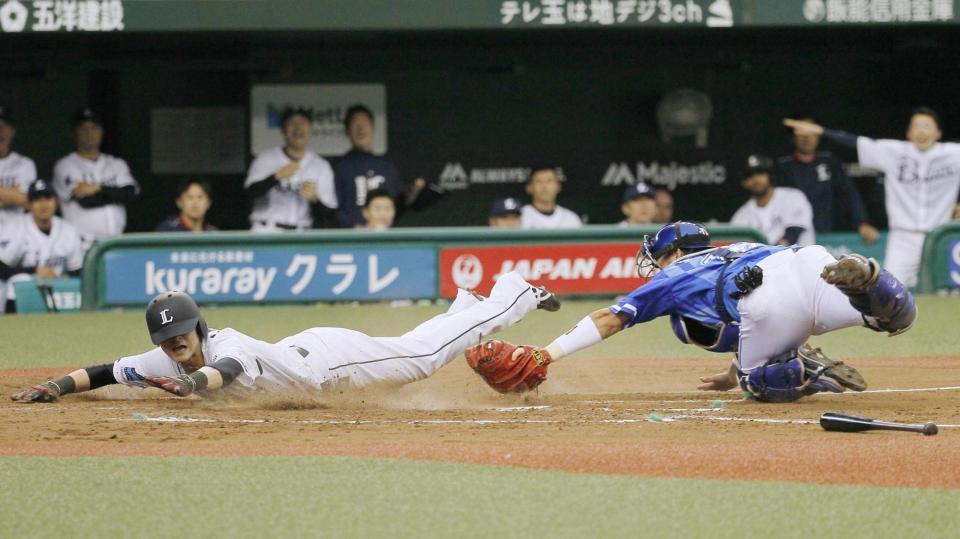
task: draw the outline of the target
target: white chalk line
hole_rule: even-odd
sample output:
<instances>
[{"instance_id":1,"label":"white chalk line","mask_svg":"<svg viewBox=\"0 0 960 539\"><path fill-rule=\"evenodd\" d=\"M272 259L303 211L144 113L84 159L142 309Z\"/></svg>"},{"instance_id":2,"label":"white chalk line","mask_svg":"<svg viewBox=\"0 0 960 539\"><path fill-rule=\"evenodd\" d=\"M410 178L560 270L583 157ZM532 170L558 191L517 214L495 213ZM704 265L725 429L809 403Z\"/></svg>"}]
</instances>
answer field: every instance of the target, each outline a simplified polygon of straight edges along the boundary
<instances>
[{"instance_id":1,"label":"white chalk line","mask_svg":"<svg viewBox=\"0 0 960 539\"><path fill-rule=\"evenodd\" d=\"M249 424L281 423L325 425L436 425L459 424L486 425L509 424L609 424L668 423L686 420L742 422L780 424L818 424L819 420L803 419L754 418L711 415L724 410L725 406L706 408L663 408L667 412L685 412L689 413L662 416L653 412L642 418L578 420L526 419L423 419L401 420L353 420L331 419L304 420L230 419L198 418L167 415L152 417L136 414L143 417L125 418L115 418L113 420L164 423L216 423ZM900 389L882 389L868 390L859 393L896 393L953 391L960 390L960 386ZM493 408L494 412L535 412L553 408L550 404ZM683 403L702 403L704 399L683 399L685 400L629 401L633 403L647 403L664 405ZM579 402L587 404L611 404L628 402L623 400L585 400ZM716 403L726 403L743 402L743 399L711 399ZM857 394L857 392L821 393L832 396ZM937 424L941 428L960 428L960 424ZM605 412L614 412L618 411L604 406L598 409ZM638 409L627 409L619 411L638 413ZM120 408L110 407L100 407L104 410Z\"/></svg>"},{"instance_id":2,"label":"white chalk line","mask_svg":"<svg viewBox=\"0 0 960 539\"><path fill-rule=\"evenodd\" d=\"M632 418L585 420L517 419L423 419L401 420L297 420L291 421L256 419L221 419L172 416L163 416L128 419L114 418L116 420L164 423L214 423L255 424L278 423L318 425L459 425L463 424L480 425L515 424L614 424L667 423L688 420L742 422L778 424L819 424L818 420L798 418L753 418L695 414L679 414L655 417L653 413L645 418ZM941 428L960 428L960 424L937 424ZM690 412L718 412L718 409L691 409Z\"/></svg>"}]
</instances>

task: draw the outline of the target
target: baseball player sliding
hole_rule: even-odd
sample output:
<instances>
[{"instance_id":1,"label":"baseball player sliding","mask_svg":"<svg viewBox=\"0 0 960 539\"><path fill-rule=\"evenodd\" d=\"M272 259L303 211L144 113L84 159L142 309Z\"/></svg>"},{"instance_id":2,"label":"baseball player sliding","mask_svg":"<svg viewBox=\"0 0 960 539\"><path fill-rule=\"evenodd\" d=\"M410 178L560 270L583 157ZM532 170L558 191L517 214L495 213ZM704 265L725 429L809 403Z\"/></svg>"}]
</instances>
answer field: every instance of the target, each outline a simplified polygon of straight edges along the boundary
<instances>
[{"instance_id":1,"label":"baseball player sliding","mask_svg":"<svg viewBox=\"0 0 960 539\"><path fill-rule=\"evenodd\" d=\"M427 321L400 337L373 337L345 328L315 327L273 343L263 342L233 329L209 329L200 309L189 295L181 292L166 292L154 298L147 307L146 320L151 339L157 347L142 354L121 358L113 363L92 366L12 395L13 400L28 402L51 402L64 395L116 384L143 387L159 387L179 397L229 386L240 391L254 389L273 391L306 390L321 391L336 387L362 388L378 384L404 384L428 377L486 335L517 323L528 313L538 308L554 311L560 308L559 300L543 288L532 286L516 273L512 272L499 277L488 299L461 289L447 312Z\"/></svg>"},{"instance_id":2,"label":"baseball player sliding","mask_svg":"<svg viewBox=\"0 0 960 539\"><path fill-rule=\"evenodd\" d=\"M839 392L849 389L860 392L867 386L858 371L805 344L809 336L860 325L895 335L908 330L917 315L913 297L898 280L871 259L849 254L837 261L822 246L771 246L741 242L722 247L711 247L708 230L700 224L680 221L661 228L653 238L645 238L638 253L638 272L651 280L608 309L596 310L545 348L513 345L499 340L473 346L466 351L467 361L493 388L501 392L522 392L538 386L545 378L549 363L598 343L628 327L668 315L675 335L682 343L695 344L713 352L737 354L728 372L701 379L701 390L728 390L739 385L759 401L788 402L822 391Z\"/></svg>"},{"instance_id":3,"label":"baseball player sliding","mask_svg":"<svg viewBox=\"0 0 960 539\"><path fill-rule=\"evenodd\" d=\"M939 143L942 136L939 117L932 109L921 107L913 111L906 133L906 141L884 139L878 140L825 128L813 122L785 119L783 124L793 129L796 135L817 135L855 149L861 165L883 171L885 178L885 202L890 231L885 252L885 268L908 286L916 286L924 241L926 233L954 218L960 218L960 143Z\"/></svg>"}]
</instances>

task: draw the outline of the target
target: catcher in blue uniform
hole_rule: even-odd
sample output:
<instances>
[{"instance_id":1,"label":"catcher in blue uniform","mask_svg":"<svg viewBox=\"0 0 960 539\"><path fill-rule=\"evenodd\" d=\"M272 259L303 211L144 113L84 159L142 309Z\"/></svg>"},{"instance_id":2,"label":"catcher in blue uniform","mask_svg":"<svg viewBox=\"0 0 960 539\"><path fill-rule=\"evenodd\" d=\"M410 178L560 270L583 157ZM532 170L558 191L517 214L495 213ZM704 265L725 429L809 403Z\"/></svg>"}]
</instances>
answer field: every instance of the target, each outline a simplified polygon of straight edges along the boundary
<instances>
[{"instance_id":1,"label":"catcher in blue uniform","mask_svg":"<svg viewBox=\"0 0 960 539\"><path fill-rule=\"evenodd\" d=\"M661 228L654 237L645 237L638 254L638 273L651 280L611 307L594 312L544 348L492 341L469 348L466 353L469 364L492 386L503 393L531 390L545 380L548 364L593 345L629 327L662 316L669 316L674 333L682 343L694 344L714 352L736 354L729 371L703 379L699 389L725 391L738 385L759 401L788 402L822 391L865 390L866 382L855 369L805 344L810 336L859 325L894 335L907 331L916 318L915 300L903 284L872 260L853 253L837 260L821 246L789 247L742 243L713 248L708 230L698 223L680 221Z\"/></svg>"}]
</instances>

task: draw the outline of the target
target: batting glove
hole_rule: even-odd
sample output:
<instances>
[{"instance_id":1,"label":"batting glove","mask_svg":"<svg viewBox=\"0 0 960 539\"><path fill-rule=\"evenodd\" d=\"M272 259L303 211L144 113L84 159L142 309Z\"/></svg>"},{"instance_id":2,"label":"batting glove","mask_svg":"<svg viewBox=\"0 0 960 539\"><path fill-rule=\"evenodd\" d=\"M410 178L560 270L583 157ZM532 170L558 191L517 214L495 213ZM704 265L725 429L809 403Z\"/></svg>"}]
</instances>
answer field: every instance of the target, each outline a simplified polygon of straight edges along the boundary
<instances>
[{"instance_id":1,"label":"batting glove","mask_svg":"<svg viewBox=\"0 0 960 539\"><path fill-rule=\"evenodd\" d=\"M189 375L185 374L171 377L161 377L147 376L143 378L151 384L172 394L183 397L190 395L196 390L196 381Z\"/></svg>"},{"instance_id":2,"label":"batting glove","mask_svg":"<svg viewBox=\"0 0 960 539\"><path fill-rule=\"evenodd\" d=\"M38 385L20 392L11 395L11 399L15 401L28 402L35 402L48 403L55 402L60 395L60 389L53 381Z\"/></svg>"}]
</instances>

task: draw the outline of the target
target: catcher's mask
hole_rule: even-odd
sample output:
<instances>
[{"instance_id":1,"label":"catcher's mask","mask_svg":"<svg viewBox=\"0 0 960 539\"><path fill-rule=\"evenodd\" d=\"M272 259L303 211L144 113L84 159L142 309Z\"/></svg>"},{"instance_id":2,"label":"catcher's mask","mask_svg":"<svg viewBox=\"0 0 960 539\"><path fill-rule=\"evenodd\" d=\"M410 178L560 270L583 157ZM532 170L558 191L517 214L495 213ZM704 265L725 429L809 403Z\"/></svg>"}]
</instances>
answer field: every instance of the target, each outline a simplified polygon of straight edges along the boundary
<instances>
[{"instance_id":1,"label":"catcher's mask","mask_svg":"<svg viewBox=\"0 0 960 539\"><path fill-rule=\"evenodd\" d=\"M191 296L183 292L172 291L159 294L149 302L146 312L146 321L152 342L157 345L170 338L187 333L195 328L202 342L206 341L208 333L208 326L198 306Z\"/></svg>"},{"instance_id":2,"label":"catcher's mask","mask_svg":"<svg viewBox=\"0 0 960 539\"><path fill-rule=\"evenodd\" d=\"M686 221L677 221L662 228L652 237L645 235L637 254L637 267L638 275L643 278L652 278L662 269L658 261L663 257L670 254L679 249L685 252L695 252L710 248L710 236L706 228L702 224Z\"/></svg>"}]
</instances>

